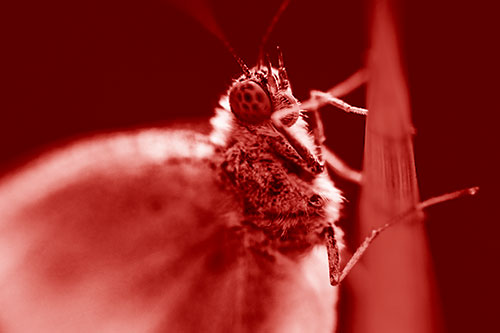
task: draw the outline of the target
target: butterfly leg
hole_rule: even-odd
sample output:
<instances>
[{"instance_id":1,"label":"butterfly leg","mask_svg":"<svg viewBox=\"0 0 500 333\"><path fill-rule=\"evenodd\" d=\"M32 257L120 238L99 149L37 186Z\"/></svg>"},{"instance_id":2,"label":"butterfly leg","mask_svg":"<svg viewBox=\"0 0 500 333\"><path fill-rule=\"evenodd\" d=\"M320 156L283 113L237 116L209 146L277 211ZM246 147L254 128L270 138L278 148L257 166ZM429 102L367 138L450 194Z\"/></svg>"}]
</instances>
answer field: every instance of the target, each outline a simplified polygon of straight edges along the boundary
<instances>
[{"instance_id":1,"label":"butterfly leg","mask_svg":"<svg viewBox=\"0 0 500 333\"><path fill-rule=\"evenodd\" d=\"M337 174L343 178L357 184L362 184L362 172L356 170L352 168L348 165L331 150L327 147L323 145L323 155L326 162L331 169Z\"/></svg>"},{"instance_id":2,"label":"butterfly leg","mask_svg":"<svg viewBox=\"0 0 500 333\"><path fill-rule=\"evenodd\" d=\"M274 125L279 132L287 139L308 165L310 170L322 171L324 160L333 169L335 173L344 178L355 183L361 184L361 173L351 168L344 162L332 151L323 145L325 138L322 122L317 108L312 108L309 112L310 129L313 133L315 144L315 152L311 151L294 138L289 129L280 123L280 119L286 115L287 109L278 111L273 114L274 119ZM319 172L313 172L313 174L317 174Z\"/></svg>"},{"instance_id":3,"label":"butterfly leg","mask_svg":"<svg viewBox=\"0 0 500 333\"><path fill-rule=\"evenodd\" d=\"M309 112L309 122L314 138L316 149L316 153L321 162L325 160L329 167L337 174L345 179L360 185L362 178L361 172L353 169L346 164L341 158L337 156L334 152L324 145L325 139L323 124L318 109L314 109Z\"/></svg>"},{"instance_id":4,"label":"butterfly leg","mask_svg":"<svg viewBox=\"0 0 500 333\"><path fill-rule=\"evenodd\" d=\"M299 142L294 136L287 132L287 128L283 128L282 136L270 137L268 142L275 152L287 160L291 162L303 170L313 175L317 175L323 171L323 165L313 152L312 152Z\"/></svg>"},{"instance_id":5,"label":"butterfly leg","mask_svg":"<svg viewBox=\"0 0 500 333\"><path fill-rule=\"evenodd\" d=\"M410 217L422 213L423 209L447 201L470 195L475 195L479 189L478 187L473 187L448 193L431 198L419 203L410 209L395 217L385 224L372 230L370 234L366 237L360 246L356 250L345 266L340 270L340 263L337 262L335 256L335 241L333 237L333 229L332 227L330 234L327 227L326 231L326 237L330 270L330 280L332 285L339 284L349 273L369 247L376 237L387 229L396 224L411 220ZM336 253L338 254L338 249Z\"/></svg>"},{"instance_id":6,"label":"butterfly leg","mask_svg":"<svg viewBox=\"0 0 500 333\"><path fill-rule=\"evenodd\" d=\"M332 95L328 92L324 92L313 90L311 93L311 99L316 100L316 107L320 107L324 105L330 104L346 112L358 114L366 116L368 114L368 110L363 108L353 106L336 97Z\"/></svg>"},{"instance_id":7,"label":"butterfly leg","mask_svg":"<svg viewBox=\"0 0 500 333\"><path fill-rule=\"evenodd\" d=\"M351 112L366 115L368 110L362 108L354 107L339 99L339 98L348 94L357 89L361 86L367 82L368 78L367 70L363 68L353 74L348 78L342 82L336 85L330 89L326 92L317 91L313 90L311 93L311 99L308 101L315 99L321 101L322 104L331 104L347 112Z\"/></svg>"},{"instance_id":8,"label":"butterfly leg","mask_svg":"<svg viewBox=\"0 0 500 333\"><path fill-rule=\"evenodd\" d=\"M332 104L348 112L353 112L363 114L367 114L367 110L361 108L353 107L337 98L348 94L358 88L367 81L368 76L366 69L360 69L344 81L333 87L325 93L317 91L311 91L311 100L316 99L316 103L320 103ZM322 122L318 110L321 105L316 105L311 112L311 116L312 126L316 144L322 147L322 154L328 165L333 169L335 173L348 180L360 184L362 180L362 173L351 168L331 150L323 144L325 140L324 132Z\"/></svg>"},{"instance_id":9,"label":"butterfly leg","mask_svg":"<svg viewBox=\"0 0 500 333\"><path fill-rule=\"evenodd\" d=\"M340 255L336 240L335 240L333 227L329 226L324 229L324 235L326 243L328 257L329 267L330 284L333 286L339 285L341 273L340 266Z\"/></svg>"},{"instance_id":10,"label":"butterfly leg","mask_svg":"<svg viewBox=\"0 0 500 333\"><path fill-rule=\"evenodd\" d=\"M331 104L345 111L365 115L369 112L365 109L352 106L336 97L345 95L358 88L367 81L367 73L365 69L361 69L339 84L330 89L328 92L312 91L311 98L300 105L300 109L306 109L309 116L309 124L313 134L316 148L314 153L322 164L324 160L334 172L345 179L355 183L360 184L362 180L361 172L355 170L350 167L332 151L324 145L325 140L324 129L319 110L322 105ZM296 112L296 108L279 110L272 115L276 122L285 118L288 114Z\"/></svg>"},{"instance_id":11,"label":"butterfly leg","mask_svg":"<svg viewBox=\"0 0 500 333\"><path fill-rule=\"evenodd\" d=\"M345 80L328 90L328 94L335 97L339 98L348 94L360 87L368 81L368 73L365 68L361 68Z\"/></svg>"},{"instance_id":12,"label":"butterfly leg","mask_svg":"<svg viewBox=\"0 0 500 333\"><path fill-rule=\"evenodd\" d=\"M328 104L332 105L344 111L363 115L367 115L368 111L367 109L352 106L338 98L348 94L367 82L368 78L367 69L361 69L342 82L325 92L313 90L309 99L301 103L301 108L308 110L314 110Z\"/></svg>"}]
</instances>

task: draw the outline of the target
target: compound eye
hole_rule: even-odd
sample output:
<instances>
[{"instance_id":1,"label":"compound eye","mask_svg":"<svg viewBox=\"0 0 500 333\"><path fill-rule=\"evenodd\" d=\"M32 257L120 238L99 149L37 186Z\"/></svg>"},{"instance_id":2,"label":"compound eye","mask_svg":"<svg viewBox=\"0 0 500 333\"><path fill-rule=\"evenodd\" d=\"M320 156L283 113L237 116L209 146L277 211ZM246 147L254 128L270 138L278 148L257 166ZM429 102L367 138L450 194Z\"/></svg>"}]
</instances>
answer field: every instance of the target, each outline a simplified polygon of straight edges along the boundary
<instances>
[{"instance_id":1,"label":"compound eye","mask_svg":"<svg viewBox=\"0 0 500 333\"><path fill-rule=\"evenodd\" d=\"M269 97L260 85L255 82L248 80L235 83L231 89L229 96L229 101L233 114L241 121L252 124L258 124L270 118L271 112L271 102Z\"/></svg>"}]
</instances>

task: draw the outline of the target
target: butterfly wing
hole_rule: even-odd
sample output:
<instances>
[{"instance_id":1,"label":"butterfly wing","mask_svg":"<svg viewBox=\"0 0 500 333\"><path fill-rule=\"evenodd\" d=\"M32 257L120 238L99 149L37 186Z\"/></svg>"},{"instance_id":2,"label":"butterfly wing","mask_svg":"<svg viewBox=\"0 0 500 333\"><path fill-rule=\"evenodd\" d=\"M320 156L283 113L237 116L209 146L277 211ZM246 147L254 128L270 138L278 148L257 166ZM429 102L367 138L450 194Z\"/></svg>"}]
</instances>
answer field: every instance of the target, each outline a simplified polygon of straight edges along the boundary
<instances>
[{"instance_id":1,"label":"butterfly wing","mask_svg":"<svg viewBox=\"0 0 500 333\"><path fill-rule=\"evenodd\" d=\"M306 327L316 332L331 331L333 323L334 290L328 284L326 254L321 248L296 261L277 256L273 261L242 247L244 237L235 227L241 220L241 210L233 197L218 185L216 173L210 163L213 147L205 136L192 131L175 130L144 130L139 132L97 137L46 155L0 182L0 305L2 309L0 326L4 332L138 332L159 331L198 332L303 331Z\"/></svg>"}]
</instances>

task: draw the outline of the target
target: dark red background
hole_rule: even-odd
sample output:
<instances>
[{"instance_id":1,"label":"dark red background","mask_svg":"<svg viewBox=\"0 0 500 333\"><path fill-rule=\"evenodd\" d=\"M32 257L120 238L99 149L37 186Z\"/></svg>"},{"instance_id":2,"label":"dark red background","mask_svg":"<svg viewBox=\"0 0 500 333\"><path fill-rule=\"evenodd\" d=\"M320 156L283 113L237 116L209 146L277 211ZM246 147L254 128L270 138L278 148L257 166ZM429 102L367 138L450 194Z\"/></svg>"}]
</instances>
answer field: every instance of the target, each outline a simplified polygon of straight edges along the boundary
<instances>
[{"instance_id":1,"label":"dark red background","mask_svg":"<svg viewBox=\"0 0 500 333\"><path fill-rule=\"evenodd\" d=\"M5 84L1 100L0 145L1 169L8 170L50 147L91 133L145 126L158 126L177 119L209 118L220 95L225 92L233 77L239 75L239 68L221 42L187 14L165 1L152 0L147 2L107 1L70 2L49 0L42 2L17 1L3 12L6 36L2 43L2 78ZM417 170L423 198L464 187L479 185L483 188L478 196L445 204L429 209L428 229L445 322L450 332L491 331L500 326L497 322L500 278L497 267L500 253L498 205L495 185L498 150L497 100L498 74L496 66L499 58L494 49L498 42L495 9L486 7L486 2L426 1L407 2L400 6L399 15L404 60L408 77L414 117ZM309 89L326 89L345 78L362 65L366 54L368 13L365 1L309 1L293 0L274 31L267 49L275 57L274 46L278 44L282 47L295 95L300 99L307 99ZM251 66L255 61L260 38L280 2L259 0L241 2L226 0L212 1L214 17L237 52ZM326 108L324 113L327 127L328 144L353 166L361 167L364 122L362 118ZM362 106L364 90L346 97L348 102ZM347 195L355 195L357 190L346 187Z\"/></svg>"}]
</instances>

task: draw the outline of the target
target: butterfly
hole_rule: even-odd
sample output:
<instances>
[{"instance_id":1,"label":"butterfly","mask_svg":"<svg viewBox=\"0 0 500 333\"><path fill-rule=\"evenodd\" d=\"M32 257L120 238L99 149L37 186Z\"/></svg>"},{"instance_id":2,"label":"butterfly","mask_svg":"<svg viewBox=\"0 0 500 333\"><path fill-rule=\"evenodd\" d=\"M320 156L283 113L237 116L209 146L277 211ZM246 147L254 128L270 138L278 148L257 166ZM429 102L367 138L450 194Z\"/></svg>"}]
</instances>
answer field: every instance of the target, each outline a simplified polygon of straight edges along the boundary
<instances>
[{"instance_id":1,"label":"butterfly","mask_svg":"<svg viewBox=\"0 0 500 333\"><path fill-rule=\"evenodd\" d=\"M276 68L269 63L245 70L222 99L208 135L193 130L154 129L96 137L47 154L2 182L0 208L2 214L1 253L5 253L1 275L4 288L0 300L3 310L0 322L5 331L198 331L211 332L280 331L332 331L336 320L334 310L338 288L330 286L342 233L336 226L342 197L330 179L323 163L322 137L319 125L308 127L306 121L316 117L312 112L307 119L291 90L282 60ZM323 96L323 100L336 101L333 96ZM325 244L330 248L330 261Z\"/></svg>"}]
</instances>

